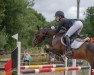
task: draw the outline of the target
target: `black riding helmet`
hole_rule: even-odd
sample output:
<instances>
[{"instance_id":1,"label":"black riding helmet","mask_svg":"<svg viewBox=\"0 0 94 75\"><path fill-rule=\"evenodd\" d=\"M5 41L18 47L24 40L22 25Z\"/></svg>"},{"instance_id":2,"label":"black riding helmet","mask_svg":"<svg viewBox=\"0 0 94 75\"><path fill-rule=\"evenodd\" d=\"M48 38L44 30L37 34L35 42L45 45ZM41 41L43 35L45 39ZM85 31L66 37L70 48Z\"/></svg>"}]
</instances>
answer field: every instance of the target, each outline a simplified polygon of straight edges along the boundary
<instances>
[{"instance_id":1,"label":"black riding helmet","mask_svg":"<svg viewBox=\"0 0 94 75\"><path fill-rule=\"evenodd\" d=\"M55 14L55 16L60 16L64 18L65 17L63 12L61 11L57 11Z\"/></svg>"}]
</instances>

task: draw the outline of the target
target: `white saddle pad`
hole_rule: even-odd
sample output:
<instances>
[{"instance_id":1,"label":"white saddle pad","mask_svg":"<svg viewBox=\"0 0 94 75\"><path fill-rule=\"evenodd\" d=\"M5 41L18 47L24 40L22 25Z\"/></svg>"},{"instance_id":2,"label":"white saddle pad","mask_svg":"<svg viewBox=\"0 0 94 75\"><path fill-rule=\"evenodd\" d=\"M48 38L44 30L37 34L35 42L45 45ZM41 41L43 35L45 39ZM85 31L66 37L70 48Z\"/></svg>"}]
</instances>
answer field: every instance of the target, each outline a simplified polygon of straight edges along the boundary
<instances>
[{"instance_id":1,"label":"white saddle pad","mask_svg":"<svg viewBox=\"0 0 94 75\"><path fill-rule=\"evenodd\" d=\"M75 39L71 45L71 49L72 48L76 49L80 47L84 42L80 42L76 40Z\"/></svg>"},{"instance_id":2,"label":"white saddle pad","mask_svg":"<svg viewBox=\"0 0 94 75\"><path fill-rule=\"evenodd\" d=\"M80 47L84 42L80 42L76 40L75 39L71 45L71 49L72 48L76 49ZM61 39L61 43L65 45L63 41L62 42L62 37Z\"/></svg>"}]
</instances>

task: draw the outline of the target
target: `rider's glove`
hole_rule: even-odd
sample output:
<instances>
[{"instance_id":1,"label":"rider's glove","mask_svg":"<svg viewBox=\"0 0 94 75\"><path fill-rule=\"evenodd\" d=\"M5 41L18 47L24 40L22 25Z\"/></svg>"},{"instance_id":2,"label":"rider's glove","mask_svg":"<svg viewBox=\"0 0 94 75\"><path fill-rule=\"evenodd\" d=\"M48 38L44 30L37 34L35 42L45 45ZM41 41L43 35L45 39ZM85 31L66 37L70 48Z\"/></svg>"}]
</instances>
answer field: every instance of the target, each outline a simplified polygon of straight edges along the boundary
<instances>
[{"instance_id":1,"label":"rider's glove","mask_svg":"<svg viewBox=\"0 0 94 75\"><path fill-rule=\"evenodd\" d=\"M57 36L53 35L53 39Z\"/></svg>"},{"instance_id":2,"label":"rider's glove","mask_svg":"<svg viewBox=\"0 0 94 75\"><path fill-rule=\"evenodd\" d=\"M54 30L55 28L55 26L51 26L51 29Z\"/></svg>"}]
</instances>

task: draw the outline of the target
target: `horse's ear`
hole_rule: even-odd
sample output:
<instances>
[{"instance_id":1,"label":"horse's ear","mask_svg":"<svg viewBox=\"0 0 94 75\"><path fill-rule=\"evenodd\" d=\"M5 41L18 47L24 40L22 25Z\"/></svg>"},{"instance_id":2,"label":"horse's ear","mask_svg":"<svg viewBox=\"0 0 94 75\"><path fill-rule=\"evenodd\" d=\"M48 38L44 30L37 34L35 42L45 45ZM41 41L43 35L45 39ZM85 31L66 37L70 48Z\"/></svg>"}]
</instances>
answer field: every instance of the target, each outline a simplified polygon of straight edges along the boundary
<instances>
[{"instance_id":1,"label":"horse's ear","mask_svg":"<svg viewBox=\"0 0 94 75\"><path fill-rule=\"evenodd\" d=\"M39 31L40 28L37 24L37 28Z\"/></svg>"}]
</instances>

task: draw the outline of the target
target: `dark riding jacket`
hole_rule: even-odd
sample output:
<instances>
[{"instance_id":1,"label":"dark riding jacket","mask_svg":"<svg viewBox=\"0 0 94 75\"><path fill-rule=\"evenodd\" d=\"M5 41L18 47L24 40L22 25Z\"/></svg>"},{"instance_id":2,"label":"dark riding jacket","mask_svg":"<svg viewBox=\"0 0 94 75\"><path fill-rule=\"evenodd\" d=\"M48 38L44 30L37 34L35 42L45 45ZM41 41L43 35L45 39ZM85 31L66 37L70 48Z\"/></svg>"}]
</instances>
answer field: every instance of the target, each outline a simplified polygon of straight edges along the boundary
<instances>
[{"instance_id":1,"label":"dark riding jacket","mask_svg":"<svg viewBox=\"0 0 94 75\"><path fill-rule=\"evenodd\" d=\"M75 21L79 21L76 19L72 19L62 18L59 25L56 30L56 34L57 33L62 29L62 27L66 28L67 31L71 26L72 26Z\"/></svg>"}]
</instances>

